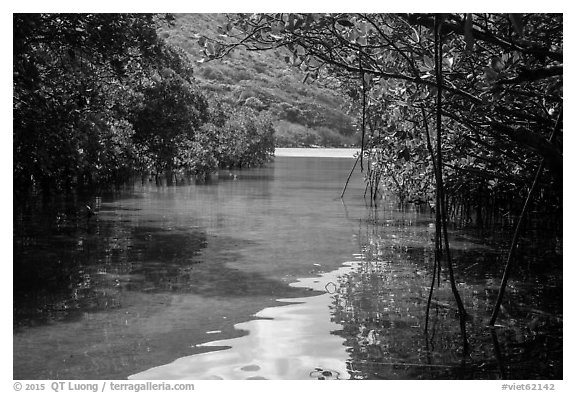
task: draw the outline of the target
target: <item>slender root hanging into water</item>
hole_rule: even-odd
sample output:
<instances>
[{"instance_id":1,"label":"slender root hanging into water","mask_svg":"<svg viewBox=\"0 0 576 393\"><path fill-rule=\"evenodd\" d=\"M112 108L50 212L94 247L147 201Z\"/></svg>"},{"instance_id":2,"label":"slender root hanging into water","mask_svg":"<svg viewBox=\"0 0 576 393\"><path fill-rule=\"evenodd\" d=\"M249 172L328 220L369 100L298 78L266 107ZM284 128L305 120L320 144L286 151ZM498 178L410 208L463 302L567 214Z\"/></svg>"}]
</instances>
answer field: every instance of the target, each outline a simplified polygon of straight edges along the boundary
<instances>
[{"instance_id":1,"label":"slender root hanging into water","mask_svg":"<svg viewBox=\"0 0 576 393\"><path fill-rule=\"evenodd\" d=\"M517 244L519 240L519 236L525 220L529 206L544 168L545 160L546 159L542 158L527 196L520 216L517 222L511 245L508 253L507 260L498 295L489 324L491 327L495 324L503 298L508 279L510 274L513 261ZM553 131L549 138L549 142L553 141L557 132L559 131L562 117L562 110L560 112Z\"/></svg>"},{"instance_id":2,"label":"slender root hanging into water","mask_svg":"<svg viewBox=\"0 0 576 393\"><path fill-rule=\"evenodd\" d=\"M436 272L438 264L438 261L436 257L435 258L433 268L432 281L430 287L429 295L428 297L426 310L425 323L425 328L424 330L426 334L428 332L429 314L431 302L433 294L433 292L436 276Z\"/></svg>"},{"instance_id":3,"label":"slender root hanging into water","mask_svg":"<svg viewBox=\"0 0 576 393\"><path fill-rule=\"evenodd\" d=\"M437 192L440 204L436 207L439 212L442 223L442 229L444 237L444 249L451 287L455 300L457 304L461 330L463 341L464 353L468 352L468 343L466 335L466 324L465 326L466 312L464 306L456 286L453 270L447 230L447 208L442 175L442 143L441 139L442 131L442 69L442 38L441 31L442 23L440 14L435 16L435 43L434 47L436 83L437 87L436 118L436 123L437 163L436 167L437 173Z\"/></svg>"},{"instance_id":4,"label":"slender root hanging into water","mask_svg":"<svg viewBox=\"0 0 576 393\"><path fill-rule=\"evenodd\" d=\"M362 155L358 155L356 158L355 162L349 174L343 189L340 197L341 199L343 198L353 172L355 169L361 156Z\"/></svg>"}]
</instances>

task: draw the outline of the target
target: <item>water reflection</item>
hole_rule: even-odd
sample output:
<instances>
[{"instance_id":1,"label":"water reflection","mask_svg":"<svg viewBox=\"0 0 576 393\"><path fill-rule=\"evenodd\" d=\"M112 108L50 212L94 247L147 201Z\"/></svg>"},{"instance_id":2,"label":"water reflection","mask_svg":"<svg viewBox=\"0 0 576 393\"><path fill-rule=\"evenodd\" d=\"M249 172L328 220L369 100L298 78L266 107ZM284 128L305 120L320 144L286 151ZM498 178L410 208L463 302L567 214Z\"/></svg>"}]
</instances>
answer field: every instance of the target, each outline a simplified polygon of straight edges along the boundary
<instances>
[{"instance_id":1,"label":"water reflection","mask_svg":"<svg viewBox=\"0 0 576 393\"><path fill-rule=\"evenodd\" d=\"M67 205L68 213L51 213L65 218L54 222L49 216L34 225L22 226L14 235L14 328L57 320L69 320L81 317L83 313L110 310L121 306L120 292L124 290L155 291L171 291L180 290L188 283L187 275L195 262L194 258L207 246L207 234L199 228L182 230L143 226L132 226L130 220L106 220L111 211L99 208L99 217L89 219L69 213L82 210L80 205Z\"/></svg>"},{"instance_id":2,"label":"water reflection","mask_svg":"<svg viewBox=\"0 0 576 393\"><path fill-rule=\"evenodd\" d=\"M458 287L465 301L470 318L467 323L470 351L464 352L457 311L449 286L444 278L434 296L431 315L431 327L427 335L424 331L424 316L433 256L431 237L435 234L430 215L409 211L392 210L390 205L382 211L373 210L366 219L358 221L357 241L358 251L344 267L318 276L300 280L291 285L324 291L321 295L284 301L299 303L265 309L255 315L260 319L236 325L234 328L249 331L246 337L202 343L203 348L227 348L219 351L190 356L131 376L135 379L466 379L554 379L562 377L562 318L557 313L555 298L534 296L534 291L542 295L543 284L521 277L512 282L505 324L495 329L487 328L487 322L495 296L495 282L499 268L492 266L500 252L492 246L466 240L474 235L470 232L455 230L454 246Z\"/></svg>"},{"instance_id":3,"label":"water reflection","mask_svg":"<svg viewBox=\"0 0 576 393\"><path fill-rule=\"evenodd\" d=\"M133 226L132 222L106 221L104 209L99 220L92 221L86 226L63 226L49 235L15 236L14 279L14 327L17 332L20 328L58 321L71 321L82 317L88 312L108 311L122 307L122 294L127 291L149 293L160 293L169 292L199 294L206 296L246 297L268 295L272 293L279 295L291 293L278 287L278 283L258 273L247 273L226 265L239 257L236 251L240 248L250 246L249 242L239 243L233 239L219 238L217 252L200 254L207 247L209 238L205 230L190 228L176 228L165 229L148 226Z\"/></svg>"},{"instance_id":4,"label":"water reflection","mask_svg":"<svg viewBox=\"0 0 576 393\"><path fill-rule=\"evenodd\" d=\"M561 280L558 275L549 274L547 284L534 279L533 273L520 277L510 284L511 291L506 304L507 317L500 329L487 329L486 322L495 298L496 282L501 266L493 262L498 260L499 251L486 244L467 241L473 234L456 230L454 245L458 287L471 318L467 323L471 353L464 354L455 305L446 280L435 292L431 316L432 329L429 335L423 333L425 305L433 257L429 239L433 234L433 228L427 221L415 216L409 219L401 212L391 212L388 218L379 218L376 211L358 233L361 249L355 269L340 277L332 306L333 320L344 325L338 334L345 338L350 358L348 363L351 377L355 379L513 378L518 379L562 378L562 319L557 300L561 289ZM548 259L548 265L551 270L560 262ZM391 224L396 228L390 232Z\"/></svg>"},{"instance_id":5,"label":"water reflection","mask_svg":"<svg viewBox=\"0 0 576 393\"><path fill-rule=\"evenodd\" d=\"M367 208L361 197L364 188L359 178L350 182L344 204L338 197L354 159L284 158L269 167L245 171L224 171L211 183L200 186L186 183L170 187L139 183L114 192L62 197L14 210L14 378L19 379L62 379L185 378L280 379L558 378L562 377L562 261L544 237L530 233L523 241L524 252L506 294L500 327L493 330L484 328L498 288L502 266L500 258L509 238L505 228L487 238L480 232L451 228L456 280L470 318L467 325L472 351L463 357L456 309L446 281L435 291L428 336L423 333L423 321L433 258L434 219L428 210L399 208L392 200L382 200L377 209ZM88 219L83 209L88 202L98 214Z\"/></svg>"},{"instance_id":6,"label":"water reflection","mask_svg":"<svg viewBox=\"0 0 576 393\"><path fill-rule=\"evenodd\" d=\"M287 286L295 279L339 266L350 244L350 231L339 211L340 201L334 201L349 167L346 159L330 159L318 164L314 159L278 160L273 166L243 171L224 171L209 184L198 185L186 183L168 187L138 180L111 192L97 191L84 194L55 195L45 200L32 199L28 205L14 204L14 379L122 379L135 372L185 356L208 350L196 345L210 340L242 336L247 332L234 329L235 324L252 319L258 311L275 304L277 298L297 298L311 294L310 289ZM98 213L90 219L85 214L86 203Z\"/></svg>"},{"instance_id":7,"label":"water reflection","mask_svg":"<svg viewBox=\"0 0 576 393\"><path fill-rule=\"evenodd\" d=\"M247 335L238 338L213 341L202 344L201 347L213 351L178 359L174 362L132 375L130 379L346 379L350 377L346 364L347 356L343 339L331 333L342 328L331 320L329 306L332 296L325 291L338 277L351 269L348 265L332 272L322 274L318 277L303 279L290 285L294 287L308 288L323 294L302 298L280 299L286 305L267 308L254 315L257 319L235 325L236 329L247 331Z\"/></svg>"}]
</instances>

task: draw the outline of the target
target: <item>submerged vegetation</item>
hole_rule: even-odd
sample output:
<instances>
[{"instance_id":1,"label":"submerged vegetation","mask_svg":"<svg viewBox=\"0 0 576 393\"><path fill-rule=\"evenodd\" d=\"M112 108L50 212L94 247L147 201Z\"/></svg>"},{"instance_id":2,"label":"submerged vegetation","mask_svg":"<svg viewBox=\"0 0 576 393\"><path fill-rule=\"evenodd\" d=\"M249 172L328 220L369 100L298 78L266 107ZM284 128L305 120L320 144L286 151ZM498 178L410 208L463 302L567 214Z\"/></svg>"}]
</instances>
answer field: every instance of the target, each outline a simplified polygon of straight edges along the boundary
<instances>
[{"instance_id":1,"label":"submerged vegetation","mask_svg":"<svg viewBox=\"0 0 576 393\"><path fill-rule=\"evenodd\" d=\"M247 108L219 107L210 103L209 96L198 85L193 74L192 61L185 52L169 44L157 34L158 24L169 23L159 16L140 14L14 14L14 99L13 103L14 181L16 191L24 191L35 185L45 191L105 182L122 181L134 174L205 176L220 166L250 166L262 164L270 159L274 149L273 131L269 118Z\"/></svg>"}]
</instances>

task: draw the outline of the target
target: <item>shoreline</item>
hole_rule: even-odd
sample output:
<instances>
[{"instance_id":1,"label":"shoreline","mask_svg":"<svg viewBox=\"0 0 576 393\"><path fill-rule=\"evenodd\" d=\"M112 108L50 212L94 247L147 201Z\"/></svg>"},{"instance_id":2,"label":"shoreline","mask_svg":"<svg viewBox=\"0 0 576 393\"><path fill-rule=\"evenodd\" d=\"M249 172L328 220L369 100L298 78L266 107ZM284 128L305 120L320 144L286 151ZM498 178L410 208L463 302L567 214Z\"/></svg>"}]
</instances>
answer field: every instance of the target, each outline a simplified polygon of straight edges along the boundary
<instances>
[{"instance_id":1,"label":"shoreline","mask_svg":"<svg viewBox=\"0 0 576 393\"><path fill-rule=\"evenodd\" d=\"M354 158L355 156L360 150L359 148L275 148L275 157L314 157L337 158Z\"/></svg>"}]
</instances>

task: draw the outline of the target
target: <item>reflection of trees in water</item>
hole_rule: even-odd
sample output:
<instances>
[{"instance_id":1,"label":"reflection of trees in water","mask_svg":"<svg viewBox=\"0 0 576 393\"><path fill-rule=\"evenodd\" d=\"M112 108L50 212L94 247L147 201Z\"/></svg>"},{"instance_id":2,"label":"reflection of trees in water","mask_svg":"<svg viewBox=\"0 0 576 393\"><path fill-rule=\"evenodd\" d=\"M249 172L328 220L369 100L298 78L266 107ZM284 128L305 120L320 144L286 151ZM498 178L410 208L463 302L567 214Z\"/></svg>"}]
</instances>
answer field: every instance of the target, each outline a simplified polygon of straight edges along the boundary
<instances>
[{"instance_id":1,"label":"reflection of trees in water","mask_svg":"<svg viewBox=\"0 0 576 393\"><path fill-rule=\"evenodd\" d=\"M130 222L117 219L108 220L103 217L88 218L84 215L83 206L76 201L67 201L53 209L49 209L42 215L20 215L15 223L14 250L14 296L15 324L75 318L87 311L98 311L120 307L120 292L125 289L166 291L174 290L186 280L185 271L207 242L206 234L200 229L170 231L149 226L132 226Z\"/></svg>"},{"instance_id":2,"label":"reflection of trees in water","mask_svg":"<svg viewBox=\"0 0 576 393\"><path fill-rule=\"evenodd\" d=\"M104 311L122 307L123 293L129 291L140 293L192 293L207 296L257 296L263 294L280 297L297 296L301 291L288 287L279 288L278 283L259 274L240 271L226 266L226 262L238 259L234 249L238 247L239 240L219 238L217 250L206 256L200 254L208 246L208 237L204 228L162 224L141 212L99 206L99 199L94 207L100 213L94 218L85 217L84 204L77 198L63 200L58 200L47 206L20 207L15 215L14 233L14 327L47 323L51 321L66 321L79 319L86 312Z\"/></svg>"},{"instance_id":3,"label":"reflection of trees in water","mask_svg":"<svg viewBox=\"0 0 576 393\"><path fill-rule=\"evenodd\" d=\"M398 267L389 261L376 261L360 261L356 270L341 278L338 290L334 298L333 309L334 320L345 327L339 334L346 338L345 345L349 346L350 359L349 370L353 378L417 378L423 372L428 370L419 367L431 363L431 354L425 351L426 343L423 331L422 317L425 304L425 283L416 272L404 266ZM438 319L449 318L448 313L440 309ZM439 345L453 344L452 340Z\"/></svg>"},{"instance_id":4,"label":"reflection of trees in water","mask_svg":"<svg viewBox=\"0 0 576 393\"><path fill-rule=\"evenodd\" d=\"M457 260L456 280L471 317L468 322L470 353L462 357L462 346L457 311L448 285L444 280L440 288L435 290L431 313L431 323L428 334L424 335L424 319L427 294L433 260L432 227L428 232L426 223L408 219L373 217L362 225L357 238L361 250L353 270L339 279L332 307L333 320L343 326L342 330L334 333L345 338L349 354L349 372L355 379L488 378L562 378L562 332L561 319L549 312L539 314L533 308L545 308L546 299L536 298L535 293L542 295L541 281L533 280L526 284L514 281L506 306L510 317L508 325L492 333L485 326L494 301L494 291L500 271L487 261L497 261L496 254L488 248L460 248L454 253Z\"/></svg>"}]
</instances>

